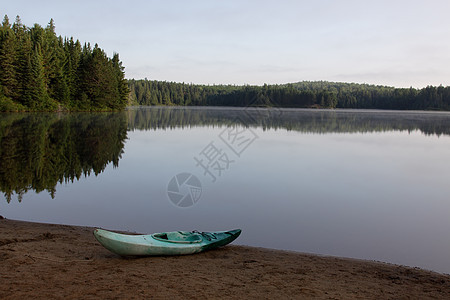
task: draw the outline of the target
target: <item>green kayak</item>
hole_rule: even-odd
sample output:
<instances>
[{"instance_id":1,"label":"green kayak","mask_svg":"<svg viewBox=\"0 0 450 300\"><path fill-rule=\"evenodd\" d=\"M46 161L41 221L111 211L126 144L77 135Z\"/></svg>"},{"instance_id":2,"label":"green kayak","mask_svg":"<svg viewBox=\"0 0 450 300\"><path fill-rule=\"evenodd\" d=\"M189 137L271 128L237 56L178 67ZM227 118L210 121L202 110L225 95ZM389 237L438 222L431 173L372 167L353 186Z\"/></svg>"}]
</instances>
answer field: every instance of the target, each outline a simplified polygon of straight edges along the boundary
<instances>
[{"instance_id":1,"label":"green kayak","mask_svg":"<svg viewBox=\"0 0 450 300\"><path fill-rule=\"evenodd\" d=\"M112 252L124 256L151 256L174 255L181 255L192 254L220 247L230 243L236 239L241 233L240 229L228 231L211 232L183 231L156 233L148 235L134 235L122 234L100 229L94 229L94 237L106 248Z\"/></svg>"}]
</instances>

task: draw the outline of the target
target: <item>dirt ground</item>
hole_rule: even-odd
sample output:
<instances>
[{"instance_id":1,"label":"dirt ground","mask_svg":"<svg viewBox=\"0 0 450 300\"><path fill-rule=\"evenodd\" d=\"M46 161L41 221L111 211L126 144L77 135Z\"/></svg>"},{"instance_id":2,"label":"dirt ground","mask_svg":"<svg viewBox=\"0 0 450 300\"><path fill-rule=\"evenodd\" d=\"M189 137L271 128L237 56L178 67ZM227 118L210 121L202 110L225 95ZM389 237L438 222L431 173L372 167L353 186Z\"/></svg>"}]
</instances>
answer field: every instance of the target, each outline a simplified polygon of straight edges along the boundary
<instances>
[{"instance_id":1,"label":"dirt ground","mask_svg":"<svg viewBox=\"0 0 450 300\"><path fill-rule=\"evenodd\" d=\"M34 299L38 298L55 299L241 299L306 299L310 298L333 299L450 299L450 276L412 268L360 260L322 256L242 246L231 245L212 251L186 256L131 258L123 258L111 253L100 245L93 236L93 228L35 223L0 219L0 299Z\"/></svg>"}]
</instances>

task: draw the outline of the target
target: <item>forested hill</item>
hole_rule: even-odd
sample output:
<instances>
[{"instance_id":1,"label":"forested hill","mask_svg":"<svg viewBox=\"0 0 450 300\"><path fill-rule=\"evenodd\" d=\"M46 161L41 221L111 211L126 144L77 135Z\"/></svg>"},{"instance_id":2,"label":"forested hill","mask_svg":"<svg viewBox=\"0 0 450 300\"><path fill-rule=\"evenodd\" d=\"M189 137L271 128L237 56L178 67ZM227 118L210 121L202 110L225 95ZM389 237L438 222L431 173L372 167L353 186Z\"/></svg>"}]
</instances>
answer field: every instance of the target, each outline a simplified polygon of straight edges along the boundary
<instances>
[{"instance_id":1,"label":"forested hill","mask_svg":"<svg viewBox=\"0 0 450 300\"><path fill-rule=\"evenodd\" d=\"M55 26L53 20L44 28L37 24L32 27L25 27L18 16L12 25L6 15L0 27L0 111L38 111L69 110L114 110L123 109L127 103L129 91L124 75L124 69L117 53L110 59L96 43L93 48L88 44L81 45L80 41L73 38L63 38L55 34Z\"/></svg>"},{"instance_id":2,"label":"forested hill","mask_svg":"<svg viewBox=\"0 0 450 300\"><path fill-rule=\"evenodd\" d=\"M256 86L212 85L200 85L146 80L129 80L130 100L134 103L140 105L186 105L193 106L197 105L212 106L268 106L291 107L340 108L387 109L422 110L450 110L450 87L436 87L430 86L422 89L389 87L364 84L325 82L301 82L289 84Z\"/></svg>"}]
</instances>

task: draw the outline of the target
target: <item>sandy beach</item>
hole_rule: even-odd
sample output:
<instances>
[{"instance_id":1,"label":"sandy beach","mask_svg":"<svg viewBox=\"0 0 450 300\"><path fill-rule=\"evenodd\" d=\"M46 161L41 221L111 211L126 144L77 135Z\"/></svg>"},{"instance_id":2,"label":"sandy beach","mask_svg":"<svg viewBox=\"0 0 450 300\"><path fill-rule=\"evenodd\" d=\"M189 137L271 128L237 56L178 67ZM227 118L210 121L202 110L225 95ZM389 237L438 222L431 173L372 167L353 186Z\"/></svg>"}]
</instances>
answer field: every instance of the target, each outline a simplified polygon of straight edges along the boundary
<instances>
[{"instance_id":1,"label":"sandy beach","mask_svg":"<svg viewBox=\"0 0 450 300\"><path fill-rule=\"evenodd\" d=\"M302 299L307 298L334 299L450 299L450 276L419 269L368 261L314 255L242 246L230 245L216 250L188 256L132 258L122 258L103 248L92 235L93 228L62 225L44 224L2 219L0 221L0 299L28 299L32 298L63 299L241 299Z\"/></svg>"}]
</instances>

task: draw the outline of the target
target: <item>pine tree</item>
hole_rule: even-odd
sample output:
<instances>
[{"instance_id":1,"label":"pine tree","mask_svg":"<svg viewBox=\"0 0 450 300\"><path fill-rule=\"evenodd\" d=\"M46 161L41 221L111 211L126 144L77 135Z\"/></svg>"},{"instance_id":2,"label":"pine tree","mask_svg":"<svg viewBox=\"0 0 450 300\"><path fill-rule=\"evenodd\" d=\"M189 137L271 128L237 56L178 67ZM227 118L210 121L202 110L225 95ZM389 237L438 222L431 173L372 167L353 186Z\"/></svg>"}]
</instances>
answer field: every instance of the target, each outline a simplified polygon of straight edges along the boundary
<instances>
[{"instance_id":1,"label":"pine tree","mask_svg":"<svg viewBox=\"0 0 450 300\"><path fill-rule=\"evenodd\" d=\"M70 38L65 40L64 44L65 60L63 66L63 70L66 80L68 86L69 94L69 105L74 107L74 103L78 95L79 85L79 75L78 71L80 64L80 59L82 51L81 45L79 41L74 42L74 38Z\"/></svg>"},{"instance_id":2,"label":"pine tree","mask_svg":"<svg viewBox=\"0 0 450 300\"><path fill-rule=\"evenodd\" d=\"M27 45L22 45L22 49L20 58L21 62L20 75L20 95L19 102L25 106L29 108L33 108L37 106L37 101L35 93L33 82L33 75L32 52L30 51L31 47L31 41L26 41Z\"/></svg>"},{"instance_id":3,"label":"pine tree","mask_svg":"<svg viewBox=\"0 0 450 300\"><path fill-rule=\"evenodd\" d=\"M43 41L41 45L43 58L45 83L47 87L49 96L52 98L57 99L63 103L67 101L67 88L62 70L65 59L65 55L63 47L62 38L57 38L55 31L55 26L52 18L44 31Z\"/></svg>"},{"instance_id":4,"label":"pine tree","mask_svg":"<svg viewBox=\"0 0 450 300\"><path fill-rule=\"evenodd\" d=\"M50 102L45 83L45 79L43 61L42 52L40 47L37 44L31 57L31 62L32 78L30 84L32 88L33 102L29 107L36 109L43 109L48 108Z\"/></svg>"},{"instance_id":5,"label":"pine tree","mask_svg":"<svg viewBox=\"0 0 450 300\"><path fill-rule=\"evenodd\" d=\"M18 99L17 86L17 76L15 64L16 56L16 38L14 32L11 28L8 17L5 15L0 32L0 83L2 86L4 96L14 99Z\"/></svg>"},{"instance_id":6,"label":"pine tree","mask_svg":"<svg viewBox=\"0 0 450 300\"><path fill-rule=\"evenodd\" d=\"M128 87L128 84L125 78L125 74L123 65L119 58L119 54L118 53L114 53L112 60L112 64L114 71L116 82L118 89L118 93L116 104L113 108L118 109L124 108L127 102L127 101L130 91Z\"/></svg>"}]
</instances>

